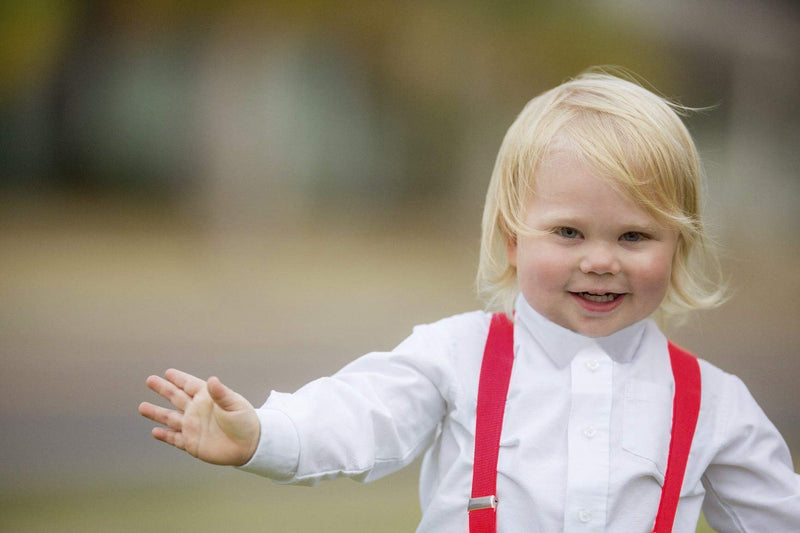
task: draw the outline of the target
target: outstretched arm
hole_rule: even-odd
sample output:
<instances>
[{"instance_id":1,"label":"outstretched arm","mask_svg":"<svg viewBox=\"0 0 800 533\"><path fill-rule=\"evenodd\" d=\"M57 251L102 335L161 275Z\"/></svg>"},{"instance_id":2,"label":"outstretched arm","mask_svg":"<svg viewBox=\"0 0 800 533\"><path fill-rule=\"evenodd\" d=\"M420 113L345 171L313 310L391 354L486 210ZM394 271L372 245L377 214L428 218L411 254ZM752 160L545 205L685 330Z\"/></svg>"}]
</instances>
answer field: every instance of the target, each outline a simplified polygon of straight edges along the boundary
<instances>
[{"instance_id":1,"label":"outstretched arm","mask_svg":"<svg viewBox=\"0 0 800 533\"><path fill-rule=\"evenodd\" d=\"M157 439L185 451L195 457L211 464L239 466L245 464L252 456L259 442L260 424L253 407L245 398L228 388L215 377L211 377L207 382L177 369L166 370L165 377L151 376L145 381L148 387L170 402L175 409L161 407L147 402L140 403L139 412L145 417L166 427L154 427L151 434Z\"/></svg>"}]
</instances>

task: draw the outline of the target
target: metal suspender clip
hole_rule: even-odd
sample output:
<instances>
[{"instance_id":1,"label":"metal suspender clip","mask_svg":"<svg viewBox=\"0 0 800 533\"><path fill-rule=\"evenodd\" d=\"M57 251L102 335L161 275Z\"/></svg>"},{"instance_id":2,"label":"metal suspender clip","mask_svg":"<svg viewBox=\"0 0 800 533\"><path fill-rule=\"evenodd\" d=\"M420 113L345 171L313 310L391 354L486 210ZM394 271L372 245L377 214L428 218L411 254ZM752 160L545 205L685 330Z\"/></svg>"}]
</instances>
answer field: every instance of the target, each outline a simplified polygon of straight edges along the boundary
<instances>
[{"instance_id":1,"label":"metal suspender clip","mask_svg":"<svg viewBox=\"0 0 800 533\"><path fill-rule=\"evenodd\" d=\"M490 509L496 509L498 504L498 500L494 494L489 496L474 498L470 498L468 505L468 512L477 510Z\"/></svg>"}]
</instances>

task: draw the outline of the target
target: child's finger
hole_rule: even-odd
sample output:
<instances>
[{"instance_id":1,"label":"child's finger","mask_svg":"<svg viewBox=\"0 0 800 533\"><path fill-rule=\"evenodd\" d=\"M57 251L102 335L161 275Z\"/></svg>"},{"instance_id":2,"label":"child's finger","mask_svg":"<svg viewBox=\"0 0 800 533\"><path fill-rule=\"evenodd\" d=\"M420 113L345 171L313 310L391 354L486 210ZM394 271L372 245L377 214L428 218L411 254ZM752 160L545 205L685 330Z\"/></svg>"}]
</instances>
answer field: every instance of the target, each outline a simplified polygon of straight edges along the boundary
<instances>
[{"instance_id":1,"label":"child's finger","mask_svg":"<svg viewBox=\"0 0 800 533\"><path fill-rule=\"evenodd\" d=\"M168 369L165 373L165 378L187 393L191 398L206 386L205 381L202 380L192 375L176 369Z\"/></svg>"},{"instance_id":2,"label":"child's finger","mask_svg":"<svg viewBox=\"0 0 800 533\"><path fill-rule=\"evenodd\" d=\"M184 411L192 398L185 392L174 384L158 376L149 376L146 381L146 386L167 400L179 410Z\"/></svg>"},{"instance_id":3,"label":"child's finger","mask_svg":"<svg viewBox=\"0 0 800 533\"><path fill-rule=\"evenodd\" d=\"M181 450L185 449L184 439L182 433L162 427L153 428L151 433L153 437L172 446Z\"/></svg>"},{"instance_id":4,"label":"child's finger","mask_svg":"<svg viewBox=\"0 0 800 533\"><path fill-rule=\"evenodd\" d=\"M209 394L218 406L227 411L231 411L239 409L243 407L241 397L236 393L225 385L216 377L212 377L207 381Z\"/></svg>"},{"instance_id":5,"label":"child's finger","mask_svg":"<svg viewBox=\"0 0 800 533\"><path fill-rule=\"evenodd\" d=\"M158 406L147 402L142 402L139 407L139 411L144 417L168 427L173 430L178 431L182 430L182 415L176 411Z\"/></svg>"}]
</instances>

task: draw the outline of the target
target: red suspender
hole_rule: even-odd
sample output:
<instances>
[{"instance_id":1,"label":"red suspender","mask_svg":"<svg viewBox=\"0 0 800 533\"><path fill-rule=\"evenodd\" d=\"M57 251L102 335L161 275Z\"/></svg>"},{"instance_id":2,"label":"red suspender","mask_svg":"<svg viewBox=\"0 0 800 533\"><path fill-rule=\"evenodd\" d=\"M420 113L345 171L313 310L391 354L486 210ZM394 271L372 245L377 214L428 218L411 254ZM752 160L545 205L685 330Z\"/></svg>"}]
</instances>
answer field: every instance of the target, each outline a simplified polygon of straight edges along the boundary
<instances>
[{"instance_id":1,"label":"red suspender","mask_svg":"<svg viewBox=\"0 0 800 533\"><path fill-rule=\"evenodd\" d=\"M497 465L502 424L513 361L513 324L505 314L497 313L492 317L481 368L477 402L472 494L469 504L469 533L496 533L496 509L499 501L496 494ZM660 502L653 533L669 533L672 529L689 454L699 412L701 392L701 378L697 358L669 342L668 347L675 385L672 428L667 469Z\"/></svg>"},{"instance_id":2,"label":"red suspender","mask_svg":"<svg viewBox=\"0 0 800 533\"><path fill-rule=\"evenodd\" d=\"M513 361L513 322L502 312L493 315L483 357L480 376L476 415L476 433L473 472L472 495L469 504L469 523L470 533L494 533L496 529L496 508L497 504L496 491L497 466L500 438L507 394Z\"/></svg>"},{"instance_id":3,"label":"red suspender","mask_svg":"<svg viewBox=\"0 0 800 533\"><path fill-rule=\"evenodd\" d=\"M658 511L653 531L655 533L671 533L680 495L681 488L699 413L701 397L701 376L697 358L669 342L668 345L675 386L673 405L672 427L667 468Z\"/></svg>"}]
</instances>

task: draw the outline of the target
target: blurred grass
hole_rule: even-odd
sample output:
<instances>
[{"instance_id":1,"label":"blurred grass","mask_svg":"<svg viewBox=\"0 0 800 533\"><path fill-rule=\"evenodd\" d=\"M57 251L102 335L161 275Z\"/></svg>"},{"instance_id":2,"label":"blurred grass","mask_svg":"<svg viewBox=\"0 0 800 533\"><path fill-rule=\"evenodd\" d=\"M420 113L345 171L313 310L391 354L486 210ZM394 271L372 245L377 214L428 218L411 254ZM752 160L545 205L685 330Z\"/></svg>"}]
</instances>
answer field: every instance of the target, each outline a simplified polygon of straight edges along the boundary
<instances>
[{"instance_id":1,"label":"blurred grass","mask_svg":"<svg viewBox=\"0 0 800 533\"><path fill-rule=\"evenodd\" d=\"M185 485L157 481L151 484L139 482L130 486L100 482L89 486L78 486L70 491L42 488L0 495L0 531L21 533L48 532L95 532L190 531L197 533L226 531L327 532L373 531L377 533L413 532L420 518L415 485L415 472L402 472L366 486L344 479L326 483L316 487L283 487L251 475L232 471L222 477L215 472L207 477L189 476Z\"/></svg>"},{"instance_id":2,"label":"blurred grass","mask_svg":"<svg viewBox=\"0 0 800 533\"><path fill-rule=\"evenodd\" d=\"M184 485L155 482L150 484L140 482L127 486L99 482L95 484L75 487L70 491L42 488L3 494L0 498L0 531L20 533L58 532L69 533L165 531L203 533L216 533L220 531L313 532L333 533L359 531L379 533L408 533L414 531L420 516L416 495L417 468L413 467L374 483L363 485L345 479L324 483L317 487L283 487L247 474L230 471L221 476L216 472L208 477L189 476ZM701 519L697 533L708 533L714 531Z\"/></svg>"},{"instance_id":3,"label":"blurred grass","mask_svg":"<svg viewBox=\"0 0 800 533\"><path fill-rule=\"evenodd\" d=\"M700 521L698 525L697 532L698 533L712 533L714 530L709 526L708 525L703 516L701 515Z\"/></svg>"}]
</instances>

